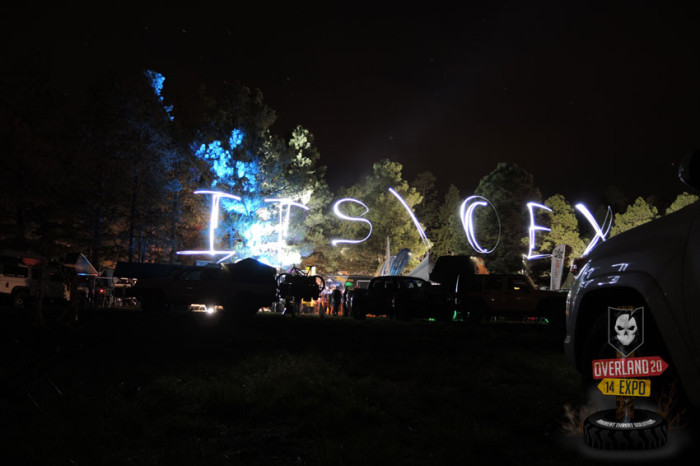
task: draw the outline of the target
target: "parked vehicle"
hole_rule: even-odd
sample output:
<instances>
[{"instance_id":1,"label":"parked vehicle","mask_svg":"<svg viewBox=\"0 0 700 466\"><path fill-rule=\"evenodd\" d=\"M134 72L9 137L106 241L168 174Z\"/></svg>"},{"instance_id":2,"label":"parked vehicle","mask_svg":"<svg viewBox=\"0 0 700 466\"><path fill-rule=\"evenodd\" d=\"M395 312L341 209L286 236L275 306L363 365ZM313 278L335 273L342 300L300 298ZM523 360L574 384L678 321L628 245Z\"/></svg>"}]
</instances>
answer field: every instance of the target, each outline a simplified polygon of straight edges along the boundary
<instances>
[{"instance_id":1,"label":"parked vehicle","mask_svg":"<svg viewBox=\"0 0 700 466\"><path fill-rule=\"evenodd\" d=\"M677 376L691 404L700 407L700 313L698 307L700 297L700 202L696 202L676 212L622 233L606 240L593 249L575 280L568 296L566 331L564 349L569 362L588 380L591 376L591 360L615 357L616 350L608 342L608 309L643 308L644 329L643 344L634 352L636 356L661 356L671 366L665 373L667 381ZM681 179L696 192L700 187L700 152L695 152L681 166L679 173Z\"/></svg>"},{"instance_id":2,"label":"parked vehicle","mask_svg":"<svg viewBox=\"0 0 700 466\"><path fill-rule=\"evenodd\" d=\"M279 274L276 279L277 283L278 302L282 308L282 313L291 315L312 313L318 302L326 285L326 279L319 275L315 275L299 269L294 266L291 270Z\"/></svg>"},{"instance_id":3,"label":"parked vehicle","mask_svg":"<svg viewBox=\"0 0 700 466\"><path fill-rule=\"evenodd\" d=\"M268 306L275 301L277 292L276 279L276 269L253 259L244 259L236 263L219 265L215 264L203 266L165 266L161 264L118 264L114 274L121 276L131 276L136 279L135 285L125 291L127 295L138 299L144 311L162 311L173 308L186 308L193 304L202 304L206 306L223 306L224 312L244 316L255 314L260 308Z\"/></svg>"},{"instance_id":4,"label":"parked vehicle","mask_svg":"<svg viewBox=\"0 0 700 466\"><path fill-rule=\"evenodd\" d=\"M507 319L539 318L546 319L552 324L559 327L563 332L565 318L566 292L538 289L534 283L528 276L521 274L475 274L469 276L461 277L456 294L456 307L462 315L463 319L477 321L493 317L503 317Z\"/></svg>"},{"instance_id":5,"label":"parked vehicle","mask_svg":"<svg viewBox=\"0 0 700 466\"><path fill-rule=\"evenodd\" d=\"M39 287L43 286L42 298L51 302L65 301L66 297L65 279L60 264L50 264L47 259L39 255L25 251L1 250L0 255L0 296L9 302L15 309L23 309L36 299L39 294Z\"/></svg>"},{"instance_id":6,"label":"parked vehicle","mask_svg":"<svg viewBox=\"0 0 700 466\"><path fill-rule=\"evenodd\" d=\"M353 302L356 290L361 289L367 289L373 276L367 275L352 275L345 278L344 283L343 282L344 288L343 301L344 315L349 317L352 313Z\"/></svg>"},{"instance_id":7,"label":"parked vehicle","mask_svg":"<svg viewBox=\"0 0 700 466\"><path fill-rule=\"evenodd\" d=\"M450 320L452 316L452 311L441 287L417 277L386 275L372 278L366 289L358 288L354 290L352 305L352 315L357 319L363 319L368 315L382 315L392 318L407 320L414 318L434 318L440 321Z\"/></svg>"}]
</instances>

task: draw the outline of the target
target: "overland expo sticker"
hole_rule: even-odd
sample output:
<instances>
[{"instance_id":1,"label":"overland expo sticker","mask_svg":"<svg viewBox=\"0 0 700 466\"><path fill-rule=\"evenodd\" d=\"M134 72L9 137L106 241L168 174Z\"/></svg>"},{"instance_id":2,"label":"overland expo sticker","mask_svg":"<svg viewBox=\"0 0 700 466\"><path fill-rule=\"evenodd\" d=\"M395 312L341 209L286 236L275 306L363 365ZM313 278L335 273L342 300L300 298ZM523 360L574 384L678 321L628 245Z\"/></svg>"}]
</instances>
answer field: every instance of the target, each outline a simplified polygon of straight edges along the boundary
<instances>
[{"instance_id":1,"label":"overland expo sticker","mask_svg":"<svg viewBox=\"0 0 700 466\"><path fill-rule=\"evenodd\" d=\"M634 429L646 427L655 423L655 419L648 419L644 421L638 422L613 422L607 421L603 419L596 419L594 422L604 427L610 428L627 429Z\"/></svg>"}]
</instances>

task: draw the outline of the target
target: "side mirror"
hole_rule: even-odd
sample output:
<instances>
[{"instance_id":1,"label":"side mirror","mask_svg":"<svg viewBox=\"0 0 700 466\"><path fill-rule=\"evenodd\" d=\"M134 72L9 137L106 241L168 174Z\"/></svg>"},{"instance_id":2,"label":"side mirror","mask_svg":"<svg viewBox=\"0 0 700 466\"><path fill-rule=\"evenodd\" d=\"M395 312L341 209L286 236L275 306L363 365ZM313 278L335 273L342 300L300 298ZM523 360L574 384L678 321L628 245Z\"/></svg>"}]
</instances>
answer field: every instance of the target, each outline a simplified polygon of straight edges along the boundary
<instances>
[{"instance_id":1,"label":"side mirror","mask_svg":"<svg viewBox=\"0 0 700 466\"><path fill-rule=\"evenodd\" d=\"M680 164L678 174L682 182L688 186L696 190L700 190L700 150L695 150L688 155Z\"/></svg>"}]
</instances>

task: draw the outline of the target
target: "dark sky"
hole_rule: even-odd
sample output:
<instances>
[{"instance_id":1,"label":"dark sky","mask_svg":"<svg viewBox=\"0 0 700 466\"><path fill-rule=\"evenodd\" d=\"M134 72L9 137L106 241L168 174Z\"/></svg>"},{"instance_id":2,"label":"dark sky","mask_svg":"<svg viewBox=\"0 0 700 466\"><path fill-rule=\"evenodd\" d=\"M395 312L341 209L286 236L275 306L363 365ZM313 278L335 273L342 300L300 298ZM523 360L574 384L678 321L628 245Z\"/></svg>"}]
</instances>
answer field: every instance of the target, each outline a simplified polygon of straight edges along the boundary
<instances>
[{"instance_id":1,"label":"dark sky","mask_svg":"<svg viewBox=\"0 0 700 466\"><path fill-rule=\"evenodd\" d=\"M670 197L684 189L677 179L675 162L700 144L700 8L679 7L673 2L557 2L457 2L454 6L433 2L410 6L406 2L381 6L349 2L311 6L267 4L255 7L232 3L195 2L186 7L150 6L107 11L95 4L89 8L63 7L7 14L4 45L10 52L35 45L51 52L57 65L57 77L64 82L87 76L100 64L147 67L164 73L166 98L169 89L225 79L236 80L260 89L279 117L272 130L282 135L299 123L311 131L327 166L331 188L353 184L370 170L372 162L385 157L402 163L407 180L426 169L434 172L442 189L453 183L465 195L471 194L480 180L500 162L515 162L533 175L544 196L562 192L573 203L612 184L622 187L630 197L653 194Z\"/></svg>"}]
</instances>

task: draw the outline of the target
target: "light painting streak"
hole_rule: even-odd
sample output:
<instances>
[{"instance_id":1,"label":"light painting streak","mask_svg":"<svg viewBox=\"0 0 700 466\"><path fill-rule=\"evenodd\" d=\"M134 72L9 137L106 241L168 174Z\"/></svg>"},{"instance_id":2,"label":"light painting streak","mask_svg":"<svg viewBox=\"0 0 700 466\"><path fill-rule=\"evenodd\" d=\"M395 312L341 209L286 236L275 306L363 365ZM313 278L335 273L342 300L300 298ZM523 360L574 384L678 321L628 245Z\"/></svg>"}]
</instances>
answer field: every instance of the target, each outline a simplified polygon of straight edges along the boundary
<instances>
[{"instance_id":1,"label":"light painting streak","mask_svg":"<svg viewBox=\"0 0 700 466\"><path fill-rule=\"evenodd\" d=\"M423 229L418 220L415 216L411 209L405 201L393 188L389 188L389 191L396 197L406 210L409 214L417 229L421 238L423 241L427 249L430 249L430 243Z\"/></svg>"},{"instance_id":2,"label":"light painting streak","mask_svg":"<svg viewBox=\"0 0 700 466\"><path fill-rule=\"evenodd\" d=\"M196 250L178 251L177 255L210 255L208 256L222 255L226 256L216 262L222 262L235 255L235 251L217 250L214 248L215 236L215 231L218 226L219 218L219 212L220 200L222 197L240 201L242 199L238 196L218 191L202 190L194 191L194 194L212 194L212 204L209 225L209 250Z\"/></svg>"},{"instance_id":3,"label":"light painting streak","mask_svg":"<svg viewBox=\"0 0 700 466\"><path fill-rule=\"evenodd\" d=\"M595 231L595 235L581 256L585 256L595 247L599 240L605 241L612 225L612 210L608 205L608 210L605 219L600 227L593 216L583 203L579 203L574 207L580 211L593 227Z\"/></svg>"},{"instance_id":4,"label":"light painting streak","mask_svg":"<svg viewBox=\"0 0 700 466\"><path fill-rule=\"evenodd\" d=\"M527 257L528 260L551 257L551 254L534 254L532 253L535 247L535 236L537 231L543 231L548 232L552 229L535 224L533 208L541 208L551 212L552 209L544 205L533 202L528 202L527 205L530 217L529 238L529 245Z\"/></svg>"},{"instance_id":5,"label":"light painting streak","mask_svg":"<svg viewBox=\"0 0 700 466\"><path fill-rule=\"evenodd\" d=\"M500 220L496 211L488 200L484 197L475 195L467 198L460 207L460 218L468 241L474 250L483 254L489 254L495 250L500 240L500 233L501 229ZM496 244L490 249L483 248L479 243L476 238L474 230L474 221L473 216L474 210L478 207L484 207L490 204L497 218L499 232Z\"/></svg>"},{"instance_id":6,"label":"light painting streak","mask_svg":"<svg viewBox=\"0 0 700 466\"><path fill-rule=\"evenodd\" d=\"M341 203L348 202L352 202L360 205L366 210L360 215L364 215L369 212L369 208L362 202L353 198L344 198L335 202L333 209L334 212L337 217L344 220L355 221L366 223L369 227L369 232L365 238L361 240L337 239L333 239L331 242L332 246L336 246L341 243L356 244L364 242L371 236L373 228L371 222L367 219L359 217L352 217L341 212L339 207Z\"/></svg>"},{"instance_id":7,"label":"light painting streak","mask_svg":"<svg viewBox=\"0 0 700 466\"><path fill-rule=\"evenodd\" d=\"M282 260L283 248L288 245L284 240L287 236L289 229L290 215L292 206L299 207L309 212L309 207L303 204L299 203L287 198L269 198L264 200L266 202L279 202L280 204L279 220L278 241L277 248L278 246L278 260L281 266Z\"/></svg>"},{"instance_id":8,"label":"light painting streak","mask_svg":"<svg viewBox=\"0 0 700 466\"><path fill-rule=\"evenodd\" d=\"M289 229L290 215L292 205L293 206L301 208L309 212L309 207L305 205L287 198L269 198L264 200L266 202L280 202L280 222L282 237L286 237ZM286 213L285 210L285 206L286 208Z\"/></svg>"}]
</instances>

